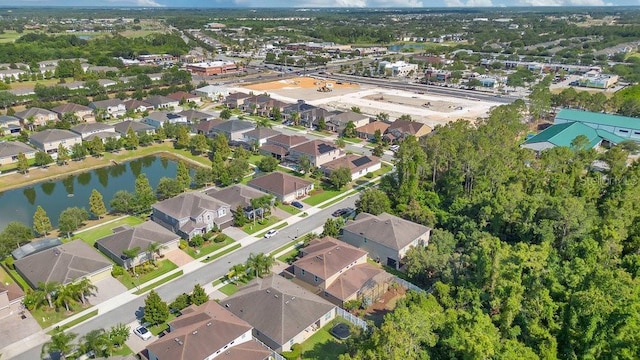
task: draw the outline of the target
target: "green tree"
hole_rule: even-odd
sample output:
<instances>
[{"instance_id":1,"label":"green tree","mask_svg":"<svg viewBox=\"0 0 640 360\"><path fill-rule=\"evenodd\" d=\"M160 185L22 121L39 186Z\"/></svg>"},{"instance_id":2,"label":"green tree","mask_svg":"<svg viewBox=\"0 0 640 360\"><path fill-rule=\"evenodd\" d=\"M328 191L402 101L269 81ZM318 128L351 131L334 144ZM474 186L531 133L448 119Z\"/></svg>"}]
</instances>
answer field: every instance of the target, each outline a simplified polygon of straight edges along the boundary
<instances>
[{"instance_id":1,"label":"green tree","mask_svg":"<svg viewBox=\"0 0 640 360\"><path fill-rule=\"evenodd\" d=\"M298 160L299 169L302 170L303 173L307 174L311 171L312 165L310 159L306 155L302 155Z\"/></svg>"},{"instance_id":2,"label":"green tree","mask_svg":"<svg viewBox=\"0 0 640 360\"><path fill-rule=\"evenodd\" d=\"M273 119L274 120L279 122L282 121L282 115L281 110L278 106L274 106L271 111L271 116Z\"/></svg>"},{"instance_id":3,"label":"green tree","mask_svg":"<svg viewBox=\"0 0 640 360\"><path fill-rule=\"evenodd\" d=\"M81 339L81 347L82 353L87 353L92 352L98 356L102 355L107 344L105 343L110 340L107 332L103 329L94 329L85 334Z\"/></svg>"},{"instance_id":4,"label":"green tree","mask_svg":"<svg viewBox=\"0 0 640 360\"><path fill-rule=\"evenodd\" d=\"M318 121L317 130L323 132L321 131L325 131L327 128L326 121L324 117L320 117Z\"/></svg>"},{"instance_id":5,"label":"green tree","mask_svg":"<svg viewBox=\"0 0 640 360\"><path fill-rule=\"evenodd\" d=\"M232 152L230 147L228 141L227 137L223 134L218 134L214 137L213 142L213 149L214 153L218 154L219 153L222 158L223 159L228 159Z\"/></svg>"},{"instance_id":6,"label":"green tree","mask_svg":"<svg viewBox=\"0 0 640 360\"><path fill-rule=\"evenodd\" d=\"M227 279L237 285L240 282L244 281L247 277L247 267L243 264L237 264L232 266L227 274Z\"/></svg>"},{"instance_id":7,"label":"green tree","mask_svg":"<svg viewBox=\"0 0 640 360\"><path fill-rule=\"evenodd\" d=\"M341 149L345 148L346 146L346 142L343 137L338 137L334 142L337 147Z\"/></svg>"},{"instance_id":8,"label":"green tree","mask_svg":"<svg viewBox=\"0 0 640 360\"><path fill-rule=\"evenodd\" d=\"M194 175L194 183L197 188L203 187L208 185L212 183L213 182L212 171L213 170L205 168L199 167L198 167Z\"/></svg>"},{"instance_id":9,"label":"green tree","mask_svg":"<svg viewBox=\"0 0 640 360\"><path fill-rule=\"evenodd\" d=\"M130 150L135 149L137 149L140 144L140 141L138 135L132 128L129 128L126 135L124 139L124 144L125 148Z\"/></svg>"},{"instance_id":10,"label":"green tree","mask_svg":"<svg viewBox=\"0 0 640 360\"><path fill-rule=\"evenodd\" d=\"M167 305L153 289L151 291L145 300L144 313L143 317L144 321L152 325L160 324L164 322L168 319L170 314L169 309Z\"/></svg>"},{"instance_id":11,"label":"green tree","mask_svg":"<svg viewBox=\"0 0 640 360\"><path fill-rule=\"evenodd\" d=\"M340 190L350 182L351 182L352 178L351 170L347 167L341 167L331 172L329 179L332 184L336 189Z\"/></svg>"},{"instance_id":12,"label":"green tree","mask_svg":"<svg viewBox=\"0 0 640 360\"><path fill-rule=\"evenodd\" d=\"M154 265L157 257L161 255L160 251L168 248L166 246L156 242L151 242L147 247L145 250L147 254L147 259L153 263Z\"/></svg>"},{"instance_id":13,"label":"green tree","mask_svg":"<svg viewBox=\"0 0 640 360\"><path fill-rule=\"evenodd\" d=\"M54 304L59 308L64 307L68 313L71 311L71 306L76 303L76 293L73 284L69 284L65 285L59 283L55 291L55 299Z\"/></svg>"},{"instance_id":14,"label":"green tree","mask_svg":"<svg viewBox=\"0 0 640 360\"><path fill-rule=\"evenodd\" d=\"M248 219L246 215L242 206L243 205L238 205L238 206L233 213L234 225L234 226L239 227L241 227L245 225L248 221Z\"/></svg>"},{"instance_id":15,"label":"green tree","mask_svg":"<svg viewBox=\"0 0 640 360\"><path fill-rule=\"evenodd\" d=\"M166 177L162 177L159 181L156 191L158 198L162 200L170 198L175 196L183 192L184 190L183 184L178 180L176 179Z\"/></svg>"},{"instance_id":16,"label":"green tree","mask_svg":"<svg viewBox=\"0 0 640 360\"><path fill-rule=\"evenodd\" d=\"M169 308L173 310L174 311L180 311L184 309L190 305L190 299L188 294L184 293L175 298L174 301L169 304Z\"/></svg>"},{"instance_id":17,"label":"green tree","mask_svg":"<svg viewBox=\"0 0 640 360\"><path fill-rule=\"evenodd\" d=\"M268 256L262 253L256 254L251 253L248 258L246 262L246 267L255 273L255 277L261 277L269 273L271 269L275 262L274 256Z\"/></svg>"},{"instance_id":18,"label":"green tree","mask_svg":"<svg viewBox=\"0 0 640 360\"><path fill-rule=\"evenodd\" d=\"M57 161L58 165L66 165L70 158L69 150L62 144L59 144L58 148L57 149Z\"/></svg>"},{"instance_id":19,"label":"green tree","mask_svg":"<svg viewBox=\"0 0 640 360\"><path fill-rule=\"evenodd\" d=\"M86 305L88 301L86 296L93 295L96 290L98 290L97 286L93 285L90 279L86 277L84 277L79 281L72 284L75 288L75 293L83 305Z\"/></svg>"},{"instance_id":20,"label":"green tree","mask_svg":"<svg viewBox=\"0 0 640 360\"><path fill-rule=\"evenodd\" d=\"M378 189L374 188L370 188L361 192L360 198L356 202L356 206L358 213L363 212L369 213L374 215L378 215L384 212L391 212L391 204L389 199L387 195L382 191Z\"/></svg>"},{"instance_id":21,"label":"green tree","mask_svg":"<svg viewBox=\"0 0 640 360\"><path fill-rule=\"evenodd\" d=\"M356 136L356 128L354 123L352 122L354 121L349 121L346 125L344 130L343 133L344 136L350 138L355 138Z\"/></svg>"},{"instance_id":22,"label":"green tree","mask_svg":"<svg viewBox=\"0 0 640 360\"><path fill-rule=\"evenodd\" d=\"M93 189L90 196L89 203L89 208L91 213L99 219L107 213L107 210L102 195L97 189Z\"/></svg>"},{"instance_id":23,"label":"green tree","mask_svg":"<svg viewBox=\"0 0 640 360\"><path fill-rule=\"evenodd\" d=\"M20 152L17 156L17 168L20 173L25 174L27 173L29 168L29 164L26 156L24 153Z\"/></svg>"},{"instance_id":24,"label":"green tree","mask_svg":"<svg viewBox=\"0 0 640 360\"><path fill-rule=\"evenodd\" d=\"M135 186L134 199L134 209L138 212L142 212L146 211L150 208L152 204L156 202L156 198L153 189L149 183L148 177L143 173L136 178Z\"/></svg>"},{"instance_id":25,"label":"green tree","mask_svg":"<svg viewBox=\"0 0 640 360\"><path fill-rule=\"evenodd\" d=\"M209 145L206 138L203 134L198 134L190 138L189 144L190 150L196 153L205 154L209 151Z\"/></svg>"},{"instance_id":26,"label":"green tree","mask_svg":"<svg viewBox=\"0 0 640 360\"><path fill-rule=\"evenodd\" d=\"M189 129L185 126L177 126L176 140L174 144L174 145L176 149L184 149L189 147L190 141Z\"/></svg>"},{"instance_id":27,"label":"green tree","mask_svg":"<svg viewBox=\"0 0 640 360\"><path fill-rule=\"evenodd\" d=\"M80 160L84 159L87 155L88 153L86 147L81 143L77 143L72 146L72 153L71 155L72 159L76 160Z\"/></svg>"},{"instance_id":28,"label":"green tree","mask_svg":"<svg viewBox=\"0 0 640 360\"><path fill-rule=\"evenodd\" d=\"M124 190L120 190L115 193L110 202L110 207L117 213L125 214L130 213L134 210L135 206L135 198L134 194Z\"/></svg>"},{"instance_id":29,"label":"green tree","mask_svg":"<svg viewBox=\"0 0 640 360\"><path fill-rule=\"evenodd\" d=\"M45 166L52 163L54 161L51 155L47 153L42 151L38 151L35 155L34 164L37 166Z\"/></svg>"},{"instance_id":30,"label":"green tree","mask_svg":"<svg viewBox=\"0 0 640 360\"><path fill-rule=\"evenodd\" d=\"M224 120L228 120L231 118L232 114L231 110L226 108L220 112L220 118Z\"/></svg>"},{"instance_id":31,"label":"green tree","mask_svg":"<svg viewBox=\"0 0 640 360\"><path fill-rule=\"evenodd\" d=\"M189 169L186 165L186 163L182 161L178 161L177 168L176 179L182 187L183 189L187 189L190 188L191 182L190 170Z\"/></svg>"},{"instance_id":32,"label":"green tree","mask_svg":"<svg viewBox=\"0 0 640 360\"><path fill-rule=\"evenodd\" d=\"M340 231L344 225L344 220L341 216L337 218L328 218L325 223L323 228L323 232L320 236L328 236L332 237L337 238L340 232Z\"/></svg>"},{"instance_id":33,"label":"green tree","mask_svg":"<svg viewBox=\"0 0 640 360\"><path fill-rule=\"evenodd\" d=\"M384 151L385 151L384 145L382 142L378 142L372 151L372 153L374 156L381 157L384 155Z\"/></svg>"},{"instance_id":34,"label":"green tree","mask_svg":"<svg viewBox=\"0 0 640 360\"><path fill-rule=\"evenodd\" d=\"M97 136L88 142L88 144L91 155L100 157L105 151L105 145L100 137Z\"/></svg>"},{"instance_id":35,"label":"green tree","mask_svg":"<svg viewBox=\"0 0 640 360\"><path fill-rule=\"evenodd\" d=\"M74 347L73 342L77 335L77 334L70 332L65 332L61 330L57 330L51 337L50 341L46 342L42 347L41 356L43 359L49 357L49 354L57 353L61 360L65 360L67 355L71 353Z\"/></svg>"},{"instance_id":36,"label":"green tree","mask_svg":"<svg viewBox=\"0 0 640 360\"><path fill-rule=\"evenodd\" d=\"M141 248L138 246L135 247L123 250L123 255L127 261L127 267L132 270L134 274L136 274L134 261L138 256L140 254Z\"/></svg>"},{"instance_id":37,"label":"green tree","mask_svg":"<svg viewBox=\"0 0 640 360\"><path fill-rule=\"evenodd\" d=\"M190 302L198 306L203 304L209 301L209 297L202 287L198 284L196 284L190 296Z\"/></svg>"},{"instance_id":38,"label":"green tree","mask_svg":"<svg viewBox=\"0 0 640 360\"><path fill-rule=\"evenodd\" d=\"M59 231L62 233L66 233L68 238L71 239L71 233L77 230L81 226L83 222L87 220L89 215L87 211L83 208L75 207L71 207L62 211L59 218L58 225Z\"/></svg>"},{"instance_id":39,"label":"green tree","mask_svg":"<svg viewBox=\"0 0 640 360\"><path fill-rule=\"evenodd\" d=\"M279 164L279 161L275 158L271 156L264 156L258 163L258 168L263 172L272 172L276 170Z\"/></svg>"},{"instance_id":40,"label":"green tree","mask_svg":"<svg viewBox=\"0 0 640 360\"><path fill-rule=\"evenodd\" d=\"M33 216L33 220L34 228L35 232L40 235L45 236L52 230L52 225L50 220L45 210L39 204Z\"/></svg>"}]
</instances>

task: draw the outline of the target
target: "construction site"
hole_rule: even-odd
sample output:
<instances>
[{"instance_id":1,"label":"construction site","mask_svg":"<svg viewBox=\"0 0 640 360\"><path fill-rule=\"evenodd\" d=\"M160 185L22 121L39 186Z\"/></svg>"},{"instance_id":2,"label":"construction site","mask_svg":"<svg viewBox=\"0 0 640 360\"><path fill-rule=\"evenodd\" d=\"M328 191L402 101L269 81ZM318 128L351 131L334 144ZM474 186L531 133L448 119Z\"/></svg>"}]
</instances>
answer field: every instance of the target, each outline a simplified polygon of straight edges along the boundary
<instances>
[{"instance_id":1,"label":"construction site","mask_svg":"<svg viewBox=\"0 0 640 360\"><path fill-rule=\"evenodd\" d=\"M429 94L419 94L414 92L369 86L310 77L299 77L295 78L249 85L233 89L242 92L258 91L266 92L278 100L289 102L304 100L310 104L336 110L348 110L354 107L358 107L362 113L374 116L379 113L387 113L392 120L404 115L410 115L414 120L427 124L431 127L460 119L466 119L472 121L487 115L491 108L500 104L497 103Z\"/></svg>"}]
</instances>

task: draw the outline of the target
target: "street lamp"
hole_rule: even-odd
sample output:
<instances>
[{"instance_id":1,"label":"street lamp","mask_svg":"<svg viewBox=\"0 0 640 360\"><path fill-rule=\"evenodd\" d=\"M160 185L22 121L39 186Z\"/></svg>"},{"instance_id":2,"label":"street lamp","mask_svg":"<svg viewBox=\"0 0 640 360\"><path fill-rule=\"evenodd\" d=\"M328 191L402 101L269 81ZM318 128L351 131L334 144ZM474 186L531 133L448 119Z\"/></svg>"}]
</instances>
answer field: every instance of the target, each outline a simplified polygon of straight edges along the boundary
<instances>
[{"instance_id":1,"label":"street lamp","mask_svg":"<svg viewBox=\"0 0 640 360\"><path fill-rule=\"evenodd\" d=\"M299 236L299 228L296 228L296 240Z\"/></svg>"}]
</instances>

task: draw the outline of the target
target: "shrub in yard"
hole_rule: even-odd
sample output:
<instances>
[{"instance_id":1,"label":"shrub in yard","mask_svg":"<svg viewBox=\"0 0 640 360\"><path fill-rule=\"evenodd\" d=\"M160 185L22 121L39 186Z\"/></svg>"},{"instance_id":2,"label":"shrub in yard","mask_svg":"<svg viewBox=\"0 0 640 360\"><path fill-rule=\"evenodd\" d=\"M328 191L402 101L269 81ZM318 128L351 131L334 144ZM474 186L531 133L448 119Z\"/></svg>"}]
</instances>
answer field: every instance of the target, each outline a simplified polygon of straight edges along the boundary
<instances>
[{"instance_id":1,"label":"shrub in yard","mask_svg":"<svg viewBox=\"0 0 640 360\"><path fill-rule=\"evenodd\" d=\"M201 247L205 240L204 239L201 235L195 235L189 242L189 244L193 247Z\"/></svg>"},{"instance_id":2,"label":"shrub in yard","mask_svg":"<svg viewBox=\"0 0 640 360\"><path fill-rule=\"evenodd\" d=\"M182 310L190 305L190 302L189 295L185 293L184 293L180 295L169 305L170 309L177 311L181 311Z\"/></svg>"},{"instance_id":3,"label":"shrub in yard","mask_svg":"<svg viewBox=\"0 0 640 360\"><path fill-rule=\"evenodd\" d=\"M227 239L226 235L222 234L220 234L214 238L214 242L216 243L220 243L225 241Z\"/></svg>"},{"instance_id":4,"label":"shrub in yard","mask_svg":"<svg viewBox=\"0 0 640 360\"><path fill-rule=\"evenodd\" d=\"M367 173L365 176L366 178L371 179L375 176L374 175L373 173Z\"/></svg>"},{"instance_id":5,"label":"shrub in yard","mask_svg":"<svg viewBox=\"0 0 640 360\"><path fill-rule=\"evenodd\" d=\"M281 353L288 360L296 360L300 357L301 353L301 345L296 343L291 347L291 351Z\"/></svg>"},{"instance_id":6,"label":"shrub in yard","mask_svg":"<svg viewBox=\"0 0 640 360\"><path fill-rule=\"evenodd\" d=\"M5 265L11 270L15 270L14 262L14 258L12 256L8 256L5 261Z\"/></svg>"},{"instance_id":7,"label":"shrub in yard","mask_svg":"<svg viewBox=\"0 0 640 360\"><path fill-rule=\"evenodd\" d=\"M352 311L362 307L362 302L363 301L355 299L357 300L351 300L344 303L343 308L346 310L351 312Z\"/></svg>"},{"instance_id":8,"label":"shrub in yard","mask_svg":"<svg viewBox=\"0 0 640 360\"><path fill-rule=\"evenodd\" d=\"M116 265L114 265L111 273L113 277L115 277L119 276L124 275L125 271L123 267Z\"/></svg>"},{"instance_id":9,"label":"shrub in yard","mask_svg":"<svg viewBox=\"0 0 640 360\"><path fill-rule=\"evenodd\" d=\"M182 239L181 239L179 243L179 249L183 250L184 249L188 246L188 242L186 240Z\"/></svg>"}]
</instances>

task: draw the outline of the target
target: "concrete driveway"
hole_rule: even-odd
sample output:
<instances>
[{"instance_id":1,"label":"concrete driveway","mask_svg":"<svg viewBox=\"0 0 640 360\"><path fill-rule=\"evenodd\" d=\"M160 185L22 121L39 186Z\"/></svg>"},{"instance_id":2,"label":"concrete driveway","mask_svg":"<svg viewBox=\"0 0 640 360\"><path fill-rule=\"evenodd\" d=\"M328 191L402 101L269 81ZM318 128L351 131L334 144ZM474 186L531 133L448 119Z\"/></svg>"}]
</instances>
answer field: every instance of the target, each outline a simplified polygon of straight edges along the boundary
<instances>
[{"instance_id":1,"label":"concrete driveway","mask_svg":"<svg viewBox=\"0 0 640 360\"><path fill-rule=\"evenodd\" d=\"M164 254L164 257L180 267L181 267L189 263L194 260L194 259L183 251L179 249L175 249Z\"/></svg>"},{"instance_id":2,"label":"concrete driveway","mask_svg":"<svg viewBox=\"0 0 640 360\"><path fill-rule=\"evenodd\" d=\"M0 349L1 349L11 344L21 341L27 341L32 336L39 333L42 329L37 322L28 311L24 312L26 318L22 319L19 311L15 311L14 313L0 320Z\"/></svg>"},{"instance_id":3,"label":"concrete driveway","mask_svg":"<svg viewBox=\"0 0 640 360\"><path fill-rule=\"evenodd\" d=\"M121 283L113 277L109 277L95 283L95 285L98 289L95 294L95 295L88 298L89 302L93 305L99 304L127 291L127 288Z\"/></svg>"},{"instance_id":4,"label":"concrete driveway","mask_svg":"<svg viewBox=\"0 0 640 360\"><path fill-rule=\"evenodd\" d=\"M250 236L249 235L240 229L232 226L231 226L221 230L223 231L221 232L230 237L236 241L238 241L248 236Z\"/></svg>"}]
</instances>

